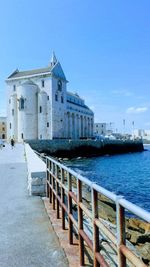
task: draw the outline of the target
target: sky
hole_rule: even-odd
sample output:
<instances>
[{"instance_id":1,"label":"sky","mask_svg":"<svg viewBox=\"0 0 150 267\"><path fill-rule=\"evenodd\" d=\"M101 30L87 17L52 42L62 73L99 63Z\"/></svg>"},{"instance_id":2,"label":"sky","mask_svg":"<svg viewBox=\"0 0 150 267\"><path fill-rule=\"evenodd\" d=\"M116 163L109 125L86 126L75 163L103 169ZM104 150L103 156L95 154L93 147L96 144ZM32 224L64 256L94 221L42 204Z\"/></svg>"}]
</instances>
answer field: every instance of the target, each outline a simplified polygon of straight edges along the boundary
<instances>
[{"instance_id":1,"label":"sky","mask_svg":"<svg viewBox=\"0 0 150 267\"><path fill-rule=\"evenodd\" d=\"M95 122L104 122L113 123L115 131L124 131L123 121L125 121L125 131L131 132L134 120L134 128L150 129L150 23L150 0L113 0L52 0L45 0L41 1L29 0L6 0L1 2L0 13L0 115L6 115L6 94L7 90L5 79L17 68L20 70L26 70L44 67L49 64L53 49L61 64L68 81L68 91L77 92L81 97L85 99L86 104L94 111L95 117Z\"/></svg>"}]
</instances>

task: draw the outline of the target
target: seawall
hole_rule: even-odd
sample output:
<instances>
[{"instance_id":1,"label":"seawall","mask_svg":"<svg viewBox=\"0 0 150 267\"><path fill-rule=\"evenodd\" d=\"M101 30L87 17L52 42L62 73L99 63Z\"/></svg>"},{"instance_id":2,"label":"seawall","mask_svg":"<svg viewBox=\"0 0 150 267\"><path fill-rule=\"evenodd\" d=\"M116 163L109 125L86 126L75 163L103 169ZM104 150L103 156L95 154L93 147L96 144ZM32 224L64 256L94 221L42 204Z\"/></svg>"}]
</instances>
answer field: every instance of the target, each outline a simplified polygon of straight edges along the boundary
<instances>
[{"instance_id":1,"label":"seawall","mask_svg":"<svg viewBox=\"0 0 150 267\"><path fill-rule=\"evenodd\" d=\"M65 158L80 157L87 157L110 154L111 155L115 154L119 154L133 152L142 152L144 149L142 141L120 140L106 140L102 141L98 140L48 140L26 140L26 141L32 148L40 153L44 153L49 154L52 156L60 157Z\"/></svg>"}]
</instances>

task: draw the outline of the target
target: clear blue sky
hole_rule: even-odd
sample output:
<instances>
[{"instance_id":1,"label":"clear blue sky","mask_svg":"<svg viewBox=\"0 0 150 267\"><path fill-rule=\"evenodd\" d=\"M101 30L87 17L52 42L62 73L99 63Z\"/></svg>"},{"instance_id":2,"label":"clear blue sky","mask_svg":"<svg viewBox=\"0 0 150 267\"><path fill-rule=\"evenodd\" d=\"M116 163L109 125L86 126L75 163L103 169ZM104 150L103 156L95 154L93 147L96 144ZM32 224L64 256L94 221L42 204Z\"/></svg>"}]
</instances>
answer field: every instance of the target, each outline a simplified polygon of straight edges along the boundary
<instances>
[{"instance_id":1,"label":"clear blue sky","mask_svg":"<svg viewBox=\"0 0 150 267\"><path fill-rule=\"evenodd\" d=\"M131 123L135 120L135 128L150 128L150 0L113 0L90 0L46 0L40 1L30 0L6 0L1 2L0 11L0 111L0 115L5 114L6 104L6 86L4 81L9 74L16 68L23 70L47 66L50 60L53 49L63 68L67 78L69 80L68 89L74 92L78 92L80 96L85 98L86 103L92 108L95 113L95 122L115 122L115 128L123 129L123 119L126 119L126 128L131 130Z\"/></svg>"}]
</instances>

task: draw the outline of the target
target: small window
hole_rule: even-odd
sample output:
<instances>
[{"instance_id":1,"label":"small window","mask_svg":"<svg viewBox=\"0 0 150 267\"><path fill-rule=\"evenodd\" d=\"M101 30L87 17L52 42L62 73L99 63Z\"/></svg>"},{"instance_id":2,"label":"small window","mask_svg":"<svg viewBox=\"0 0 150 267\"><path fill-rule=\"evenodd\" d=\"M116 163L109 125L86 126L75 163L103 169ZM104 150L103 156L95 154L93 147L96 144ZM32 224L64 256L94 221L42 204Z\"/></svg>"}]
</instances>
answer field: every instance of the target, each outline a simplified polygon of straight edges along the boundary
<instances>
[{"instance_id":1,"label":"small window","mask_svg":"<svg viewBox=\"0 0 150 267\"><path fill-rule=\"evenodd\" d=\"M47 122L47 127L49 127L49 122Z\"/></svg>"},{"instance_id":2,"label":"small window","mask_svg":"<svg viewBox=\"0 0 150 267\"><path fill-rule=\"evenodd\" d=\"M2 139L5 139L5 134L2 134Z\"/></svg>"},{"instance_id":3,"label":"small window","mask_svg":"<svg viewBox=\"0 0 150 267\"><path fill-rule=\"evenodd\" d=\"M42 113L42 106L39 107L39 112Z\"/></svg>"},{"instance_id":4,"label":"small window","mask_svg":"<svg viewBox=\"0 0 150 267\"><path fill-rule=\"evenodd\" d=\"M23 140L23 133L21 133L21 137Z\"/></svg>"},{"instance_id":5,"label":"small window","mask_svg":"<svg viewBox=\"0 0 150 267\"><path fill-rule=\"evenodd\" d=\"M58 82L58 91L62 91L62 83L60 79Z\"/></svg>"},{"instance_id":6,"label":"small window","mask_svg":"<svg viewBox=\"0 0 150 267\"><path fill-rule=\"evenodd\" d=\"M46 86L45 85L44 80L42 80L42 87Z\"/></svg>"},{"instance_id":7,"label":"small window","mask_svg":"<svg viewBox=\"0 0 150 267\"><path fill-rule=\"evenodd\" d=\"M61 103L64 103L64 100L62 95L61 98Z\"/></svg>"},{"instance_id":8,"label":"small window","mask_svg":"<svg viewBox=\"0 0 150 267\"><path fill-rule=\"evenodd\" d=\"M9 99L9 105L11 103L11 99Z\"/></svg>"},{"instance_id":9,"label":"small window","mask_svg":"<svg viewBox=\"0 0 150 267\"><path fill-rule=\"evenodd\" d=\"M10 130L11 128L11 122L10 124Z\"/></svg>"},{"instance_id":10,"label":"small window","mask_svg":"<svg viewBox=\"0 0 150 267\"><path fill-rule=\"evenodd\" d=\"M2 122L2 125L5 125L5 122Z\"/></svg>"},{"instance_id":11,"label":"small window","mask_svg":"<svg viewBox=\"0 0 150 267\"><path fill-rule=\"evenodd\" d=\"M3 126L2 131L5 131L5 128Z\"/></svg>"},{"instance_id":12,"label":"small window","mask_svg":"<svg viewBox=\"0 0 150 267\"><path fill-rule=\"evenodd\" d=\"M40 135L40 139L42 139L42 135Z\"/></svg>"},{"instance_id":13,"label":"small window","mask_svg":"<svg viewBox=\"0 0 150 267\"><path fill-rule=\"evenodd\" d=\"M14 116L14 109L12 109L12 116Z\"/></svg>"},{"instance_id":14,"label":"small window","mask_svg":"<svg viewBox=\"0 0 150 267\"><path fill-rule=\"evenodd\" d=\"M16 85L13 85L13 91L16 91Z\"/></svg>"},{"instance_id":15,"label":"small window","mask_svg":"<svg viewBox=\"0 0 150 267\"><path fill-rule=\"evenodd\" d=\"M24 98L21 97L19 100L19 110L23 110L24 108L24 102L25 102Z\"/></svg>"},{"instance_id":16,"label":"small window","mask_svg":"<svg viewBox=\"0 0 150 267\"><path fill-rule=\"evenodd\" d=\"M58 96L59 95L55 94L55 101L58 101Z\"/></svg>"},{"instance_id":17,"label":"small window","mask_svg":"<svg viewBox=\"0 0 150 267\"><path fill-rule=\"evenodd\" d=\"M49 96L47 96L47 100L49 100Z\"/></svg>"}]
</instances>

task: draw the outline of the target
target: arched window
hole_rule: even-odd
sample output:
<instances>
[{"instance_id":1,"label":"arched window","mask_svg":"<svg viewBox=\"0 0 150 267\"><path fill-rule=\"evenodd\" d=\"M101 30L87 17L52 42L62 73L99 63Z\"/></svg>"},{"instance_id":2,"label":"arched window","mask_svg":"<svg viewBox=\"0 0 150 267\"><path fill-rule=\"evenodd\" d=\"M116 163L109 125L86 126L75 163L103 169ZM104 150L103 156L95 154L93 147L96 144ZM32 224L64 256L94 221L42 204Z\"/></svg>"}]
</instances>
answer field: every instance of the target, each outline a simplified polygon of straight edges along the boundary
<instances>
[{"instance_id":1,"label":"arched window","mask_svg":"<svg viewBox=\"0 0 150 267\"><path fill-rule=\"evenodd\" d=\"M62 91L62 81L60 80L58 80L58 91Z\"/></svg>"}]
</instances>

